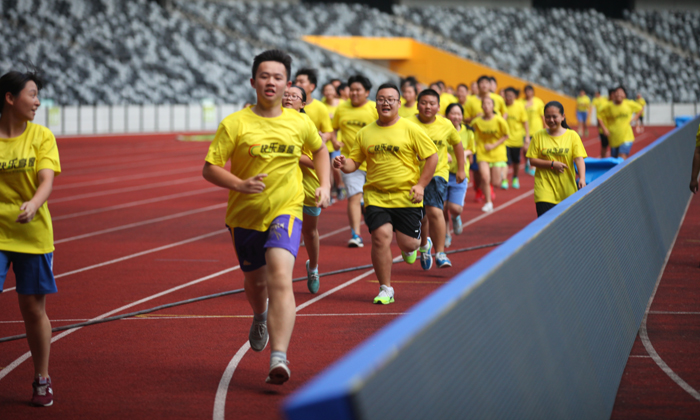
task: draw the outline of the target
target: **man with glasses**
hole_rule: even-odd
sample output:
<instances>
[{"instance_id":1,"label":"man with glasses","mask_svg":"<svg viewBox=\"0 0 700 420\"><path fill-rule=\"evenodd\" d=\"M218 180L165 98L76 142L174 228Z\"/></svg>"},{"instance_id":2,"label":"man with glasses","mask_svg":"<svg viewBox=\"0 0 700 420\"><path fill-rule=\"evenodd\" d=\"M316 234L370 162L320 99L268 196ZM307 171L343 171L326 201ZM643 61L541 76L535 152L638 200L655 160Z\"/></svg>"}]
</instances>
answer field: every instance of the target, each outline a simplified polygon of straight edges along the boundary
<instances>
[{"instance_id":1,"label":"man with glasses","mask_svg":"<svg viewBox=\"0 0 700 420\"><path fill-rule=\"evenodd\" d=\"M341 154L348 157L356 142L356 135L360 129L373 122L378 118L376 103L368 99L372 85L368 78L362 75L356 75L349 78L348 83L350 87L350 96L349 100L339 105L333 118L332 123L333 129L340 134L338 138L342 140ZM362 191L366 176L366 165L362 164L357 170L349 173L343 173L343 181L346 186L348 194L347 212L352 236L348 243L348 247L364 247L360 232L360 227L362 212Z\"/></svg>"},{"instance_id":2,"label":"man with glasses","mask_svg":"<svg viewBox=\"0 0 700 420\"><path fill-rule=\"evenodd\" d=\"M426 232L421 241L421 246L419 250L421 254L421 265L424 270L429 270L433 264L432 253L433 239L436 251L435 258L438 268L445 268L453 266L444 251L445 244L446 228L443 211L444 203L447 199L447 186L449 178L449 170L447 146L452 144L457 161L456 182L461 183L466 177L464 169L464 150L459 134L449 120L437 115L440 110L440 96L434 89L428 89L421 92L418 97L418 114L407 119L422 128L435 145L438 152L438 162L434 175L425 190L424 201L425 214L421 224Z\"/></svg>"},{"instance_id":3,"label":"man with glasses","mask_svg":"<svg viewBox=\"0 0 700 420\"><path fill-rule=\"evenodd\" d=\"M348 175L355 172L366 163L367 176L364 188L366 206L365 220L372 237L372 262L380 284L380 292L373 302L379 304L388 304L394 302L394 290L391 286L391 270L393 261L390 246L394 232L404 260L410 264L415 262L421 235L422 204L425 189L432 177L438 162L437 148L423 130L398 115L400 104L399 88L392 84L383 84L377 89L377 103L378 119L359 131L349 155L344 154L335 158L333 165ZM425 161L422 173L416 157Z\"/></svg>"}]
</instances>

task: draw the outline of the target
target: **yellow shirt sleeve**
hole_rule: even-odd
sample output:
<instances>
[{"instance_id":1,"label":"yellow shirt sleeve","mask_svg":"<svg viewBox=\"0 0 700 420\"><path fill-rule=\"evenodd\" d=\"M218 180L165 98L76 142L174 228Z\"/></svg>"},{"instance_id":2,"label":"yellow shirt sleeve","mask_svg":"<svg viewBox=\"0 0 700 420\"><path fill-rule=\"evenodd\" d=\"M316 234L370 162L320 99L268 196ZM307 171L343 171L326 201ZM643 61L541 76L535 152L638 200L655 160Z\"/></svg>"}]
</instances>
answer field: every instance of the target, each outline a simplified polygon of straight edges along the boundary
<instances>
[{"instance_id":1,"label":"yellow shirt sleeve","mask_svg":"<svg viewBox=\"0 0 700 420\"><path fill-rule=\"evenodd\" d=\"M213 141L210 145L205 161L213 165L224 167L232 154L236 144L235 139L231 137L225 125L221 123L218 128Z\"/></svg>"},{"instance_id":2,"label":"yellow shirt sleeve","mask_svg":"<svg viewBox=\"0 0 700 420\"><path fill-rule=\"evenodd\" d=\"M365 152L361 146L364 135L363 130L364 132L364 127L357 133L355 145L347 158L351 159L357 163L359 169L366 160L366 156Z\"/></svg>"},{"instance_id":3,"label":"yellow shirt sleeve","mask_svg":"<svg viewBox=\"0 0 700 420\"><path fill-rule=\"evenodd\" d=\"M61 174L61 168L59 158L57 143L54 135L49 129L44 130L43 140L37 154L37 171L44 169L50 169L54 172L55 176Z\"/></svg>"}]
</instances>

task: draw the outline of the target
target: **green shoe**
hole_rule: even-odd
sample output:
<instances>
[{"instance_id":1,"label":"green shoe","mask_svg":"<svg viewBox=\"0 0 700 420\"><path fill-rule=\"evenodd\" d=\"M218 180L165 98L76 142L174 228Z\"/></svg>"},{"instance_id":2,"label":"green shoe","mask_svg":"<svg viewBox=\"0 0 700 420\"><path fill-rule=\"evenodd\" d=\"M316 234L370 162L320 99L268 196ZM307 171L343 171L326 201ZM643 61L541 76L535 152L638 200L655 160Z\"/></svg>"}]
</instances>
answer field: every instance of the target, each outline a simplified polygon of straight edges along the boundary
<instances>
[{"instance_id":1,"label":"green shoe","mask_svg":"<svg viewBox=\"0 0 700 420\"><path fill-rule=\"evenodd\" d=\"M506 190L509 188L508 180L504 179L501 184L501 189Z\"/></svg>"},{"instance_id":2,"label":"green shoe","mask_svg":"<svg viewBox=\"0 0 700 420\"><path fill-rule=\"evenodd\" d=\"M406 263L411 264L415 263L417 256L417 250L414 251L410 253L401 252L402 256L403 259Z\"/></svg>"},{"instance_id":3,"label":"green shoe","mask_svg":"<svg viewBox=\"0 0 700 420\"><path fill-rule=\"evenodd\" d=\"M512 186L514 189L518 189L520 188L519 179L517 178L513 178L512 185Z\"/></svg>"},{"instance_id":4,"label":"green shoe","mask_svg":"<svg viewBox=\"0 0 700 420\"><path fill-rule=\"evenodd\" d=\"M394 297L394 289L383 285L380 287L380 291L377 297L375 297L373 303L378 304L382 304L386 305L395 302Z\"/></svg>"}]
</instances>

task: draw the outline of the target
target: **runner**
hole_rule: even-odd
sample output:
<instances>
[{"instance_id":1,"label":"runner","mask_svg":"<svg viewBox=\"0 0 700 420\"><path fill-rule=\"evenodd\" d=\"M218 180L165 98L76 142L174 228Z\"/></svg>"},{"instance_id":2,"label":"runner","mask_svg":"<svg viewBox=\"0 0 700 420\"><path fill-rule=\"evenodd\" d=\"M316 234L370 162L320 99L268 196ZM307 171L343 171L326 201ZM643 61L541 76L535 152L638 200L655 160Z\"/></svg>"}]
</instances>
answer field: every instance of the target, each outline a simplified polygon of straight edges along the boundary
<instances>
[{"instance_id":1,"label":"runner","mask_svg":"<svg viewBox=\"0 0 700 420\"><path fill-rule=\"evenodd\" d=\"M588 135L588 128L587 124L588 118L590 111L591 105L591 101L587 94L582 88L579 92L579 96L576 98L577 106L577 110L578 132L579 136Z\"/></svg>"},{"instance_id":2,"label":"runner","mask_svg":"<svg viewBox=\"0 0 700 420\"><path fill-rule=\"evenodd\" d=\"M621 85L612 90L613 94L613 100L602 109L598 121L605 135L609 138L611 157L617 158L618 157L625 159L629 156L634 140L634 133L631 127L639 116L639 112L643 109L641 105L631 100L626 100L626 94L625 90Z\"/></svg>"},{"instance_id":3,"label":"runner","mask_svg":"<svg viewBox=\"0 0 700 420\"><path fill-rule=\"evenodd\" d=\"M341 104L349 100L350 94L350 89L347 83L342 82L336 88L340 103Z\"/></svg>"},{"instance_id":4,"label":"runner","mask_svg":"<svg viewBox=\"0 0 700 420\"><path fill-rule=\"evenodd\" d=\"M291 68L291 57L281 50L268 50L255 57L253 63L251 85L256 91L257 101L255 105L232 114L222 121L210 146L203 170L203 177L213 184L230 190L226 220L245 279L245 293L254 314L249 336L251 349L260 352L265 348L269 338L271 350L270 368L266 383L281 384L289 380L290 372L286 355L294 325L296 308L292 285L292 273L300 241L303 212L304 192L299 162L303 145L311 150L320 185L315 194L317 207L328 206L330 191L330 169L328 152L315 126L310 119L295 111L281 106ZM232 163L230 172L223 168L230 159Z\"/></svg>"},{"instance_id":5,"label":"runner","mask_svg":"<svg viewBox=\"0 0 700 420\"><path fill-rule=\"evenodd\" d=\"M533 137L527 155L531 160L532 165L538 168L535 177L535 184L534 193L537 215L541 216L560 202L580 189L586 187L585 176L585 167L584 158L588 156L579 135L568 127L565 116L563 107L560 102L553 101L546 104L545 109L545 121L548 129L538 131ZM580 179L576 183L576 173L574 163L578 169Z\"/></svg>"},{"instance_id":6,"label":"runner","mask_svg":"<svg viewBox=\"0 0 700 420\"><path fill-rule=\"evenodd\" d=\"M46 313L46 295L57 292L53 269L53 259L54 243L52 221L47 202L52 190L54 177L60 174L61 170L56 140L50 130L32 122L40 103L38 95L44 84L35 71L21 72L11 71L0 77L0 173L0 294L11 264L15 274L18 299L34 369L33 392L31 403L36 406L52 406L54 396L53 385L48 371L52 332L50 321Z\"/></svg>"},{"instance_id":7,"label":"runner","mask_svg":"<svg viewBox=\"0 0 700 420\"><path fill-rule=\"evenodd\" d=\"M402 85L402 90L403 98L405 101L398 110L399 114L402 118L408 118L418 113L417 106L417 88L416 84L409 80L406 80Z\"/></svg>"},{"instance_id":8,"label":"runner","mask_svg":"<svg viewBox=\"0 0 700 420\"><path fill-rule=\"evenodd\" d=\"M635 101L642 106L642 110L640 112L638 120L637 118L636 132L639 134L644 132L644 124L643 126L644 121L646 102L647 101L643 98L641 93L637 93L636 99Z\"/></svg>"},{"instance_id":9,"label":"runner","mask_svg":"<svg viewBox=\"0 0 700 420\"><path fill-rule=\"evenodd\" d=\"M458 102L461 106L463 110L466 105L467 99L469 95L469 91L468 87L464 84L459 84L457 88L456 95Z\"/></svg>"},{"instance_id":10,"label":"runner","mask_svg":"<svg viewBox=\"0 0 700 420\"><path fill-rule=\"evenodd\" d=\"M486 203L481 210L485 212L493 212L492 186L498 186L501 182L501 168L507 165L507 155L505 143L509 136L508 124L500 115L496 115L493 110L494 102L491 97L485 97L482 102L483 116L476 117L470 122L475 132L476 155L481 179L481 189L484 193Z\"/></svg>"},{"instance_id":11,"label":"runner","mask_svg":"<svg viewBox=\"0 0 700 420\"><path fill-rule=\"evenodd\" d=\"M507 113L505 103L502 97L490 91L491 82L489 76L481 76L478 80L478 90L477 94L468 97L465 109L465 123L470 124L473 119L484 114L484 110L482 106L483 99L487 97L491 98L495 107L494 112L504 118L507 118Z\"/></svg>"},{"instance_id":12,"label":"runner","mask_svg":"<svg viewBox=\"0 0 700 420\"><path fill-rule=\"evenodd\" d=\"M517 90L509 86L506 90L507 120L510 134L508 139L505 144L507 149L508 165L513 167L512 185L514 189L520 189L519 178L519 173L522 149L527 150L530 140L530 133L527 113L521 101L515 101L519 94ZM508 168L503 168L501 188L508 189L509 185L507 177Z\"/></svg>"},{"instance_id":13,"label":"runner","mask_svg":"<svg viewBox=\"0 0 700 420\"><path fill-rule=\"evenodd\" d=\"M368 78L362 75L351 76L348 82L350 89L350 99L338 107L332 121L333 128L342 140L341 154L347 157L355 146L357 132L365 126L377 120L377 110L376 103L368 98L372 85ZM360 227L362 211L362 190L366 177L366 164L364 163L355 171L343 173L342 177L347 190L348 197L347 212L352 236L348 242L348 247L364 247L360 232Z\"/></svg>"},{"instance_id":14,"label":"runner","mask_svg":"<svg viewBox=\"0 0 700 420\"><path fill-rule=\"evenodd\" d=\"M526 85L524 88L525 98L524 102L528 117L529 130L531 135L544 128L544 102L539 98L535 96L534 88L530 85ZM532 176L535 174L535 168L530 166L530 161L526 157L526 163L525 172ZM527 149L523 150L526 152Z\"/></svg>"},{"instance_id":15,"label":"runner","mask_svg":"<svg viewBox=\"0 0 700 420\"><path fill-rule=\"evenodd\" d=\"M596 91L592 104L596 111L596 122L600 117L601 110L610 102L612 94L609 99L602 95L601 97L600 91ZM607 156L607 152L609 144L608 138L603 131L602 127L598 122L598 129L599 135L601 142L601 147L600 158L604 158Z\"/></svg>"},{"instance_id":16,"label":"runner","mask_svg":"<svg viewBox=\"0 0 700 420\"><path fill-rule=\"evenodd\" d=\"M693 194L697 193L698 189L698 177L700 174L700 126L696 135L696 145L693 158L691 177L690 185L690 189Z\"/></svg>"},{"instance_id":17,"label":"runner","mask_svg":"<svg viewBox=\"0 0 700 420\"><path fill-rule=\"evenodd\" d=\"M325 83L322 88L323 98L322 102L328 110L329 116L331 119L340 102L336 89L331 83Z\"/></svg>"},{"instance_id":18,"label":"runner","mask_svg":"<svg viewBox=\"0 0 700 420\"><path fill-rule=\"evenodd\" d=\"M454 146L448 145L449 178L444 211L444 218L446 225L446 231L445 248L450 247L452 240L449 227L449 220L451 216L454 233L459 236L463 230L461 218L461 214L463 210L464 201L469 181L469 178L457 184L456 177L458 170L457 158L455 154ZM450 104L447 109L447 119L450 120L460 136L465 158L465 173L468 174L470 168L469 159L475 149L473 132L463 124L463 107L459 104Z\"/></svg>"},{"instance_id":19,"label":"runner","mask_svg":"<svg viewBox=\"0 0 700 420\"><path fill-rule=\"evenodd\" d=\"M379 86L377 94L378 119L359 131L353 148L349 156L342 155L334 159L334 166L342 169L343 173L351 173L367 162L367 182L364 186L366 205L366 222L372 236L372 263L380 284L380 292L372 301L377 304L388 304L395 301L394 289L391 285L392 256L390 246L392 239L392 231L396 233L396 240L405 261L410 264L414 263L421 236L422 203L425 189L431 179L438 162L436 147L423 130L398 115L400 100L399 89L390 83ZM426 161L422 173L415 157Z\"/></svg>"},{"instance_id":20,"label":"runner","mask_svg":"<svg viewBox=\"0 0 700 420\"><path fill-rule=\"evenodd\" d=\"M341 82L337 79L333 79L331 82L324 85L323 90L324 97L323 102L328 110L329 117L331 121L337 108L341 102L339 98L336 89L333 85L334 80L338 80L338 84ZM341 174L338 169L332 168L333 180L333 187L336 200L344 200L347 196L347 191L343 182ZM336 138L335 132L331 132L330 139L325 143L330 153L331 160L335 157L340 155L340 140Z\"/></svg>"},{"instance_id":21,"label":"runner","mask_svg":"<svg viewBox=\"0 0 700 420\"><path fill-rule=\"evenodd\" d=\"M421 240L421 246L419 250L421 254L421 265L424 270L429 270L433 264L432 249L434 244L435 252L435 261L439 268L452 267L451 262L444 252L446 229L443 212L449 178L449 170L447 146L453 144L457 163L456 181L461 184L466 178L464 167L464 151L460 137L451 122L438 114L440 108L440 98L438 93L430 88L418 94L418 108L419 114L408 119L422 128L437 147L439 161L431 181L425 190L424 202L425 214L422 221L422 228L425 234Z\"/></svg>"}]
</instances>

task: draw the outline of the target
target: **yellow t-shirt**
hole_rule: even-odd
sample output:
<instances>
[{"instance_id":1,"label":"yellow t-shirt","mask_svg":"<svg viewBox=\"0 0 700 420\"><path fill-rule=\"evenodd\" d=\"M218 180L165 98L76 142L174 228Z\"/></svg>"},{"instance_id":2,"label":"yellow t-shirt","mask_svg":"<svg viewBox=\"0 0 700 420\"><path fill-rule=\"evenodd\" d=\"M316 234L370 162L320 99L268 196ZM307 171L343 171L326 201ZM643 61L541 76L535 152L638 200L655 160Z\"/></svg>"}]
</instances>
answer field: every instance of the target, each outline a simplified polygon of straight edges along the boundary
<instances>
[{"instance_id":1,"label":"yellow t-shirt","mask_svg":"<svg viewBox=\"0 0 700 420\"><path fill-rule=\"evenodd\" d=\"M224 167L227 161L231 160L231 173L244 180L263 173L268 175L263 180L266 186L262 193L246 194L230 190L225 224L232 228L237 227L266 232L272 220L281 215L291 215L301 219L304 197L304 190L302 184L302 173L299 163L303 145L315 152L322 146L322 140L310 118L292 109L283 108L280 116L273 118L266 118L256 115L249 107L228 116L221 122L205 159L213 165Z\"/></svg>"},{"instance_id":2,"label":"yellow t-shirt","mask_svg":"<svg viewBox=\"0 0 700 420\"><path fill-rule=\"evenodd\" d=\"M329 117L331 120L333 116L338 106L338 105L335 106L331 105L327 104L329 103L324 102L324 104L327 109L328 115L329 113Z\"/></svg>"},{"instance_id":3,"label":"yellow t-shirt","mask_svg":"<svg viewBox=\"0 0 700 420\"><path fill-rule=\"evenodd\" d=\"M417 100L412 107L408 107L404 104L400 107L398 111L399 115L403 118L409 118L417 114L418 113L417 106Z\"/></svg>"},{"instance_id":4,"label":"yellow t-shirt","mask_svg":"<svg viewBox=\"0 0 700 420\"><path fill-rule=\"evenodd\" d=\"M316 126L319 132L324 133L329 133L333 131L333 129L327 106L317 99L312 102L307 104L303 107L305 112ZM333 151L334 149L331 141L329 140L326 144L329 151Z\"/></svg>"},{"instance_id":5,"label":"yellow t-shirt","mask_svg":"<svg viewBox=\"0 0 700 420\"><path fill-rule=\"evenodd\" d=\"M47 203L43 204L37 211L33 220L25 224L15 223L17 216L21 213L20 206L33 198L39 185L38 172L43 169L52 169L57 176L61 170L56 139L49 129L27 121L27 126L23 134L14 138L0 138L0 250L14 252L33 254L46 254L54 251L54 243L52 222Z\"/></svg>"},{"instance_id":6,"label":"yellow t-shirt","mask_svg":"<svg viewBox=\"0 0 700 420\"><path fill-rule=\"evenodd\" d=\"M507 153L505 143L489 151L485 150L484 145L488 143L495 143L504 136L509 136L509 130L507 122L500 115L494 115L490 120L486 121L482 117L478 117L471 121L471 125L474 130L475 136L477 162L488 162L492 163L499 162L507 162Z\"/></svg>"},{"instance_id":7,"label":"yellow t-shirt","mask_svg":"<svg viewBox=\"0 0 700 420\"><path fill-rule=\"evenodd\" d=\"M341 151L342 155L348 157L355 144L355 137L358 131L365 126L377 120L378 116L375 102L370 100L360 107L354 107L349 99L337 107L332 122L333 130L338 130L344 145ZM366 164L362 164L359 170L366 170Z\"/></svg>"},{"instance_id":8,"label":"yellow t-shirt","mask_svg":"<svg viewBox=\"0 0 700 420\"><path fill-rule=\"evenodd\" d=\"M591 102L590 98L586 95L582 95L584 96L579 96L576 98L577 106L577 111L583 112L587 112L590 107L591 103Z\"/></svg>"},{"instance_id":9,"label":"yellow t-shirt","mask_svg":"<svg viewBox=\"0 0 700 420\"><path fill-rule=\"evenodd\" d=\"M696 147L700 147L700 127L699 125L698 131L696 135Z\"/></svg>"},{"instance_id":10,"label":"yellow t-shirt","mask_svg":"<svg viewBox=\"0 0 700 420\"><path fill-rule=\"evenodd\" d=\"M473 154L475 150L474 139L474 135L473 131L469 129L464 125L462 125L459 133L462 144L464 151L471 150ZM448 145L447 148L448 154L452 157L452 161L449 164L449 173L456 174L458 166L454 149L454 145ZM470 164L469 159L465 159L465 165L464 167L468 180Z\"/></svg>"},{"instance_id":11,"label":"yellow t-shirt","mask_svg":"<svg viewBox=\"0 0 700 420\"><path fill-rule=\"evenodd\" d=\"M438 163L435 170L434 177L439 176L445 179L445 181L449 181L449 171L447 146L458 144L461 139L452 122L437 114L436 119L433 123L427 124L422 123L417 114L407 119L407 120L417 125L423 129L435 145L438 151ZM424 166L424 161L421 161L421 172Z\"/></svg>"},{"instance_id":12,"label":"yellow t-shirt","mask_svg":"<svg viewBox=\"0 0 700 420\"><path fill-rule=\"evenodd\" d=\"M647 103L645 99L643 97L639 97L641 98L635 99L635 103L636 102L642 106L641 115L642 116L644 116L644 107L645 107Z\"/></svg>"},{"instance_id":13,"label":"yellow t-shirt","mask_svg":"<svg viewBox=\"0 0 700 420\"><path fill-rule=\"evenodd\" d=\"M527 100L524 100L524 104L528 115L529 130L532 137L532 134L544 128L543 122L544 108L545 104L540 98L534 97L532 99L532 104L529 108L527 105Z\"/></svg>"},{"instance_id":14,"label":"yellow t-shirt","mask_svg":"<svg viewBox=\"0 0 700 420\"><path fill-rule=\"evenodd\" d=\"M464 110L464 114L465 118L474 118L478 113L483 113L482 102L481 98L475 95L468 96ZM489 93L489 96L493 99L494 103L494 110L498 115L503 116L507 113L505 102L501 96L494 93Z\"/></svg>"},{"instance_id":15,"label":"yellow t-shirt","mask_svg":"<svg viewBox=\"0 0 700 420\"><path fill-rule=\"evenodd\" d=\"M387 127L378 126L375 120L357 133L357 140L349 158L359 163L366 162L367 166L367 173L366 182L363 188L365 205L370 205L388 208L422 207L423 203L412 203L410 189L418 183L421 173L416 157L424 160L437 152L435 145L421 128L403 118L399 118L394 125Z\"/></svg>"},{"instance_id":16,"label":"yellow t-shirt","mask_svg":"<svg viewBox=\"0 0 700 420\"><path fill-rule=\"evenodd\" d=\"M601 119L607 127L607 121L605 121L605 118L601 114L602 109L609 103L609 99L603 96L599 96L601 97L595 98L592 101L592 105L595 107L596 111L596 117ZM598 130L601 134L603 133L602 126L599 126Z\"/></svg>"},{"instance_id":17,"label":"yellow t-shirt","mask_svg":"<svg viewBox=\"0 0 700 420\"><path fill-rule=\"evenodd\" d=\"M456 96L453 95L448 93L444 93L440 95L440 115L445 115L446 108L451 104L454 103L459 103L459 101Z\"/></svg>"},{"instance_id":18,"label":"yellow t-shirt","mask_svg":"<svg viewBox=\"0 0 700 420\"><path fill-rule=\"evenodd\" d=\"M507 106L507 120L509 128L509 137L505 144L508 147L523 147L525 132L524 123L528 121L528 117L527 112L521 102L514 101L512 105Z\"/></svg>"},{"instance_id":19,"label":"yellow t-shirt","mask_svg":"<svg viewBox=\"0 0 700 420\"><path fill-rule=\"evenodd\" d=\"M553 137L545 130L541 130L534 134L527 152L526 157L566 163L567 168L563 174L551 169L537 169L535 176L535 185L534 190L535 202L545 202L557 204L579 190L575 179L574 159L578 157L587 158L587 153L579 136L575 131L568 129L565 133L557 137Z\"/></svg>"},{"instance_id":20,"label":"yellow t-shirt","mask_svg":"<svg viewBox=\"0 0 700 420\"><path fill-rule=\"evenodd\" d=\"M624 100L621 104L617 105L613 102L608 103L600 112L601 118L610 132L609 139L609 144L611 148L615 148L625 143L634 141L634 134L631 125L630 125L633 115L642 109L642 105L630 100Z\"/></svg>"}]
</instances>

